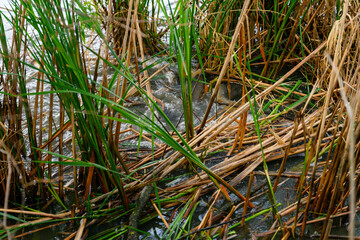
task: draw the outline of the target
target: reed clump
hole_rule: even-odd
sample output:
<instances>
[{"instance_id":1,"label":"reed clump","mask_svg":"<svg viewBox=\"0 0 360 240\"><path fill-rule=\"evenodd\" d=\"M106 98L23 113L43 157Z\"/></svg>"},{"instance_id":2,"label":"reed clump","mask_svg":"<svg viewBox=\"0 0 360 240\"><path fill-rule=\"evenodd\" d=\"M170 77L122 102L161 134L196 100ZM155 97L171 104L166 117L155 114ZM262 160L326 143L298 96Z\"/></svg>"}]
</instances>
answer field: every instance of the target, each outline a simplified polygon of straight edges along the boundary
<instances>
[{"instance_id":1,"label":"reed clump","mask_svg":"<svg viewBox=\"0 0 360 240\"><path fill-rule=\"evenodd\" d=\"M284 239L306 235L307 225L323 221L320 238L327 239L332 236L331 229L335 218L348 217L350 238L355 237L355 214L358 207L359 129L359 51L359 9L354 1L339 1L335 4L324 1L214 1L192 2L184 0L172 6L163 1L92 1L85 8L81 1L40 1L23 0L12 2L12 10L1 14L0 25L1 59L0 186L0 199L3 228L0 232L0 238L24 237L49 228L55 228L70 223L61 237L94 239L125 238L129 232L133 240L139 234L148 235L140 226L160 216L164 229L162 239L190 239L196 237L229 238L240 234L235 230L263 214L272 213L272 225L267 232L246 235L256 237L281 235ZM153 95L157 77L169 66L177 65L182 105L177 107L183 114L183 132L166 113L168 105ZM297 178L295 196L282 207L276 193L289 178ZM200 80L209 101L201 117L194 107L193 88ZM291 173L286 169L289 156L305 154L301 170ZM227 106L215 112L219 89L225 86L228 94ZM263 195L267 196L269 207L260 210L254 201ZM109 223L107 229L88 235L91 225ZM240 85L242 90L237 100L230 99L233 84ZM199 222L197 216L204 198L208 204ZM35 201L48 202L35 210L27 205ZM279 160L280 166L274 171L269 169L268 162ZM265 180L255 189L256 175L263 175ZM62 208L55 214L49 213L52 204ZM6 33L7 23L15 29L11 37ZM152 68L159 62L164 62L163 67L154 72ZM129 225L126 217L136 213ZM145 107L141 110L132 106L138 103ZM246 192L239 189L246 182ZM126 146L135 140L135 145Z\"/></svg>"}]
</instances>

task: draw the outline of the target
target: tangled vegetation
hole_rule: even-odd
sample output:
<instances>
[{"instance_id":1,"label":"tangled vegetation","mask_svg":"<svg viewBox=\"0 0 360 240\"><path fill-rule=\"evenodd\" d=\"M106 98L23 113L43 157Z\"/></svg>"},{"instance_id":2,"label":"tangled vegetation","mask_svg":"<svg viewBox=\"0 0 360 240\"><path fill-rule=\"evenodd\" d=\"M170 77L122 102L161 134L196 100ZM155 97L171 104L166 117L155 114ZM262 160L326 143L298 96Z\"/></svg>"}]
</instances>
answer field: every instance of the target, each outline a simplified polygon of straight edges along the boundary
<instances>
[{"instance_id":1,"label":"tangled vegetation","mask_svg":"<svg viewBox=\"0 0 360 240\"><path fill-rule=\"evenodd\" d=\"M162 239L223 239L240 237L239 233L247 222L272 214L272 226L263 232L248 232L246 238L255 237L280 236L284 239L313 235L308 226L322 222L319 239L336 237L331 231L332 227L348 221L349 239L355 239L355 217L359 204L359 135L360 95L359 66L360 33L359 2L355 0L334 1L308 0L274 1L258 0L193 1L181 0L177 2L128 0L124 1L20 0L11 2L11 9L2 9L0 20L1 62L0 87L0 190L1 239L19 238L52 229L61 229L61 237L65 239L135 239L148 236L141 226L157 219L163 223ZM154 84L169 67L176 70L182 103L176 110L183 116L175 121L168 113L169 105L154 94ZM289 178L296 178L295 195L281 205L276 193ZM295 171L287 171L289 157L303 156L303 165ZM258 206L255 199L267 195L268 206ZM207 103L201 116L195 109L200 100ZM280 163L276 171L269 170L268 163L275 160ZM255 183L257 174L264 176L262 183ZM206 208L200 215L198 210L205 200ZM91 226L104 226L101 230L91 231ZM163 86L170 92L173 86Z\"/></svg>"}]
</instances>

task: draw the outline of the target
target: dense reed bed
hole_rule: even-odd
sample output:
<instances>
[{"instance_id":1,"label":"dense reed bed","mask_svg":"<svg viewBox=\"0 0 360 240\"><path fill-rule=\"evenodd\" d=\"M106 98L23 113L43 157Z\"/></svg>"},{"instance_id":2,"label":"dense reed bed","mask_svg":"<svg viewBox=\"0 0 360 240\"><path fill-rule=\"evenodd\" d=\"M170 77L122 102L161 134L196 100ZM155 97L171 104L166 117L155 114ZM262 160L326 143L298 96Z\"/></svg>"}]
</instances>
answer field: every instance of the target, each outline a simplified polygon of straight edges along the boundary
<instances>
[{"instance_id":1,"label":"dense reed bed","mask_svg":"<svg viewBox=\"0 0 360 240\"><path fill-rule=\"evenodd\" d=\"M66 239L136 239L150 235L141 226L160 218L164 228L160 239L221 239L236 238L246 222L272 214L272 226L265 231L248 233L247 237L281 237L287 239L310 235L309 225L322 222L320 240L332 237L332 226L348 223L349 239L355 239L355 217L359 204L359 80L359 3L355 1L249 1L210 1L194 2L182 0L172 4L164 1L99 1L21 0L11 2L12 9L2 12L0 22L1 59L0 90L1 109L0 136L0 198L2 222L1 239L30 237L49 228L62 231L60 237ZM168 113L168 104L154 95L153 89L160 75L170 67L176 69L182 103L177 108L183 117L173 120ZM276 193L289 178L296 178L296 196L288 199L286 206L279 204ZM304 158L301 168L291 172L287 170L289 157L300 155ZM264 195L268 197L268 207L258 207L255 200ZM202 116L194 110L197 103L208 99ZM269 171L268 162L279 160L279 169ZM199 207L205 200L207 205L198 222ZM264 175L264 181L257 188L256 175ZM95 225L105 226L95 233L88 230ZM8 23L13 28L12 37L7 33ZM163 86L171 92L172 86Z\"/></svg>"}]
</instances>

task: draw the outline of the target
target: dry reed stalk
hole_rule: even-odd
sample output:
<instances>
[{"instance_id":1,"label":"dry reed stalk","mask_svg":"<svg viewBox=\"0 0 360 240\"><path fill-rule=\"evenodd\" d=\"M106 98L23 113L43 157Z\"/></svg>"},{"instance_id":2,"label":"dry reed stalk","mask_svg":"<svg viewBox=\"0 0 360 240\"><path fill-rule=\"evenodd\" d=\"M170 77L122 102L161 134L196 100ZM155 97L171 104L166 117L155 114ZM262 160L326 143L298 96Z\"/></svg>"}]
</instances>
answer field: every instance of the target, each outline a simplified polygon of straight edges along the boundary
<instances>
[{"instance_id":1,"label":"dry reed stalk","mask_svg":"<svg viewBox=\"0 0 360 240\"><path fill-rule=\"evenodd\" d=\"M154 208L158 214L161 218L161 219L167 228L169 229L169 225L162 214L161 213L161 212L153 201L153 200L150 199L151 202Z\"/></svg>"},{"instance_id":2,"label":"dry reed stalk","mask_svg":"<svg viewBox=\"0 0 360 240\"><path fill-rule=\"evenodd\" d=\"M36 232L38 232L42 231L46 229L53 228L60 225L65 223L66 222L61 222L59 223L51 224L47 226L46 226L33 230L27 232L14 236L14 238L23 238L25 236L32 234Z\"/></svg>"},{"instance_id":3,"label":"dry reed stalk","mask_svg":"<svg viewBox=\"0 0 360 240\"><path fill-rule=\"evenodd\" d=\"M11 237L10 232L7 225L7 213L12 211L9 208L8 210L9 202L11 185L12 173L13 172L12 165L12 160L13 156L9 153L11 152L7 152L1 149L0 152L4 154L6 157L7 167L7 171L6 180L5 178L1 181L6 181L5 191L4 198L4 211L2 223L3 227L5 230L10 239L11 240Z\"/></svg>"},{"instance_id":4,"label":"dry reed stalk","mask_svg":"<svg viewBox=\"0 0 360 240\"><path fill-rule=\"evenodd\" d=\"M144 75L145 79L148 79L149 77L148 71L146 69L147 66L145 61L144 46L143 41L143 37L141 34L141 30L139 25L139 21L137 11L139 7L139 0L136 0L136 2L134 6L135 10L134 15L134 19L137 36L138 43L140 50L141 58L143 62L142 66L144 70L145 68ZM146 85L146 91L149 98L153 100L155 99L152 93L150 82L147 82ZM135 41L135 36L134 39Z\"/></svg>"},{"instance_id":5,"label":"dry reed stalk","mask_svg":"<svg viewBox=\"0 0 360 240\"><path fill-rule=\"evenodd\" d=\"M83 201L81 202L85 202L87 200L91 190L92 181L93 181L94 168L95 167L91 166L88 171L86 181L84 184L85 188L85 191L83 197ZM91 153L90 161L91 163L95 163L95 154L94 149Z\"/></svg>"},{"instance_id":6,"label":"dry reed stalk","mask_svg":"<svg viewBox=\"0 0 360 240\"><path fill-rule=\"evenodd\" d=\"M248 204L251 193L251 188L253 183L254 177L254 172L251 172L250 175L248 185L246 197L246 199L244 204L243 213L241 214L246 215L247 211ZM242 227L243 226L245 222L245 218L242 218L241 223Z\"/></svg>"},{"instance_id":7,"label":"dry reed stalk","mask_svg":"<svg viewBox=\"0 0 360 240\"><path fill-rule=\"evenodd\" d=\"M34 105L33 109L34 113L33 117L33 123L32 123L34 127L33 128L33 135L36 136L37 130L37 123L38 117L40 120L42 115L38 116L39 106L39 95L35 95ZM40 91L40 86L42 82L41 80L43 76L43 75L39 70L37 78L39 79L36 83L36 93L39 93ZM45 50L45 49L43 45L42 50L43 55ZM39 132L41 132L43 130L39 128ZM42 142L39 138L38 142L40 143ZM39 157L41 161L41 152L39 156ZM40 63L44 64L43 61ZM41 109L40 110L41 112Z\"/></svg>"},{"instance_id":8,"label":"dry reed stalk","mask_svg":"<svg viewBox=\"0 0 360 240\"><path fill-rule=\"evenodd\" d=\"M64 165L60 164L58 165L59 179L59 183L58 181L59 187L59 196L62 200L64 196L64 192L63 185L64 185L63 166ZM61 130L64 126L65 111L63 106L60 101L60 113L59 118L60 128ZM63 134L59 134L59 154L62 155L63 153ZM59 162L63 162L63 158L59 157Z\"/></svg>"},{"instance_id":9,"label":"dry reed stalk","mask_svg":"<svg viewBox=\"0 0 360 240\"><path fill-rule=\"evenodd\" d=\"M201 196L203 190L201 187L199 188L195 191L194 192L194 197L189 207L185 213L183 217L185 219L187 218L194 207L196 203L199 199L200 195Z\"/></svg>"},{"instance_id":10,"label":"dry reed stalk","mask_svg":"<svg viewBox=\"0 0 360 240\"><path fill-rule=\"evenodd\" d=\"M204 227L205 227L207 221L209 221L209 216L212 214L210 214L213 207L213 206L217 200L220 195L220 190L218 190L214 193L213 197L214 196L213 200L203 218L200 224L192 230L190 232L198 230L203 228ZM195 236L196 235L192 236L195 237Z\"/></svg>"},{"instance_id":11,"label":"dry reed stalk","mask_svg":"<svg viewBox=\"0 0 360 240\"><path fill-rule=\"evenodd\" d=\"M61 219L64 218L55 214L51 214L39 212L30 211L20 210L12 209L0 208L0 212L5 212L16 213L21 214L34 215L45 217L49 217L55 219Z\"/></svg>"},{"instance_id":12,"label":"dry reed stalk","mask_svg":"<svg viewBox=\"0 0 360 240\"><path fill-rule=\"evenodd\" d=\"M49 105L48 123L48 139L50 139L52 138L53 124L53 118L54 98L54 94L52 93L50 94ZM49 163L48 166L48 177L51 181L52 174L52 170L51 163ZM53 143L49 142L47 151L52 152L52 144ZM48 162L51 162L52 158L50 154ZM53 87L52 85L50 90L53 91Z\"/></svg>"},{"instance_id":13,"label":"dry reed stalk","mask_svg":"<svg viewBox=\"0 0 360 240\"><path fill-rule=\"evenodd\" d=\"M297 179L301 177L302 173L303 172L283 172L281 175L282 178L295 178ZM280 174L276 171L269 171L269 176L277 176ZM254 171L254 174L259 175L260 175L264 176L265 174L264 172L258 171ZM316 176L320 176L322 174L318 173L317 172ZM305 176L309 177L312 175L308 174Z\"/></svg>"},{"instance_id":14,"label":"dry reed stalk","mask_svg":"<svg viewBox=\"0 0 360 240\"><path fill-rule=\"evenodd\" d=\"M273 186L274 193L275 191L276 193L277 186L280 179L280 177L282 174L283 173L286 161L290 152L291 146L296 135L297 130L300 122L300 120L297 116L295 119L294 126L294 130L293 130L291 138L290 138L288 146L285 151L284 157L279 170L278 173L278 175ZM305 139L306 141L306 136Z\"/></svg>"},{"instance_id":15,"label":"dry reed stalk","mask_svg":"<svg viewBox=\"0 0 360 240\"><path fill-rule=\"evenodd\" d=\"M86 215L83 215L83 217L81 221L80 222L80 226L76 234L74 239L77 240L83 239L82 238L84 231L87 220Z\"/></svg>"},{"instance_id":16,"label":"dry reed stalk","mask_svg":"<svg viewBox=\"0 0 360 240\"><path fill-rule=\"evenodd\" d=\"M67 237L63 239L65 240L69 240L75 237L77 233L77 231L72 233Z\"/></svg>"},{"instance_id":17,"label":"dry reed stalk","mask_svg":"<svg viewBox=\"0 0 360 240\"><path fill-rule=\"evenodd\" d=\"M71 211L69 211L64 213L58 214L53 215L55 216L42 218L36 220L30 221L26 223L17 224L9 226L7 226L11 229L20 228L35 224L44 223L55 218L65 218L67 216L71 215ZM80 211L81 210L76 210L75 212L77 215Z\"/></svg>"},{"instance_id":18,"label":"dry reed stalk","mask_svg":"<svg viewBox=\"0 0 360 240\"><path fill-rule=\"evenodd\" d=\"M221 230L219 234L220 237L223 236L223 239L227 240L228 230L228 224L226 224L225 222L229 221L234 213L236 208L236 206L232 206L232 207L229 213L221 222L222 223L225 223L224 225Z\"/></svg>"},{"instance_id":19,"label":"dry reed stalk","mask_svg":"<svg viewBox=\"0 0 360 240\"><path fill-rule=\"evenodd\" d=\"M72 104L71 109L71 120L70 118L72 133L72 157L73 159L77 159L76 149L75 134L74 134L76 130L75 129L75 124L74 111L74 107ZM77 208L81 207L80 206L79 202L78 189L78 182L77 167L75 166L73 166L73 176L74 184L75 196L75 200Z\"/></svg>"}]
</instances>

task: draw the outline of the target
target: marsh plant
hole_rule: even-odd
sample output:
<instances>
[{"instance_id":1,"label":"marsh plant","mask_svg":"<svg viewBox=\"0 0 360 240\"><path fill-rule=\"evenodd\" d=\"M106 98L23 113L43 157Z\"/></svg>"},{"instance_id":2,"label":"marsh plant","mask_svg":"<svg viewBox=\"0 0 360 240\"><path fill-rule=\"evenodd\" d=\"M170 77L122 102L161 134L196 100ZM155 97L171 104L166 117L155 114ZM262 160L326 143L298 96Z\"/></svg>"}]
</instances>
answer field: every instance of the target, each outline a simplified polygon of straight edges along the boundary
<instances>
[{"instance_id":1,"label":"marsh plant","mask_svg":"<svg viewBox=\"0 0 360 240\"><path fill-rule=\"evenodd\" d=\"M121 238L138 239L138 235L150 235L143 228L145 223L159 218L164 229L160 238L172 239L213 238L218 239L239 236L237 229L272 212L268 231L259 233L251 232L245 237L281 236L285 239L309 234L306 226L323 221L320 238L327 239L332 236L331 227L338 222L348 221L350 240L355 237L355 215L358 207L359 129L359 66L359 4L355 1L249 1L187 1L169 2L161 0L133 1L20 0L11 2L11 9L3 10L0 16L0 41L1 45L0 104L0 196L2 223L0 238L24 237L49 228L62 228L61 238L98 239ZM177 71L181 106L176 106L182 117L176 120L186 126L183 130L166 114L168 105L153 95L153 85L168 66ZM276 195L288 178L296 178L295 195L285 201ZM203 115L197 115L193 93L196 86L200 86L202 95L207 95L207 105ZM304 161L296 172L287 172L289 156L304 154ZM255 201L264 194L267 198L267 207L256 206ZM268 162L278 160L280 164L276 171L269 169ZM264 175L263 187L256 187L256 175ZM90 225L104 225L102 230L91 232ZM205 198L208 203L198 219ZM163 68L155 69L158 63L164 63ZM239 187L246 182L246 192ZM231 97L239 88L236 100ZM202 122L196 127L194 118ZM226 94L220 98L220 90Z\"/></svg>"}]
</instances>

